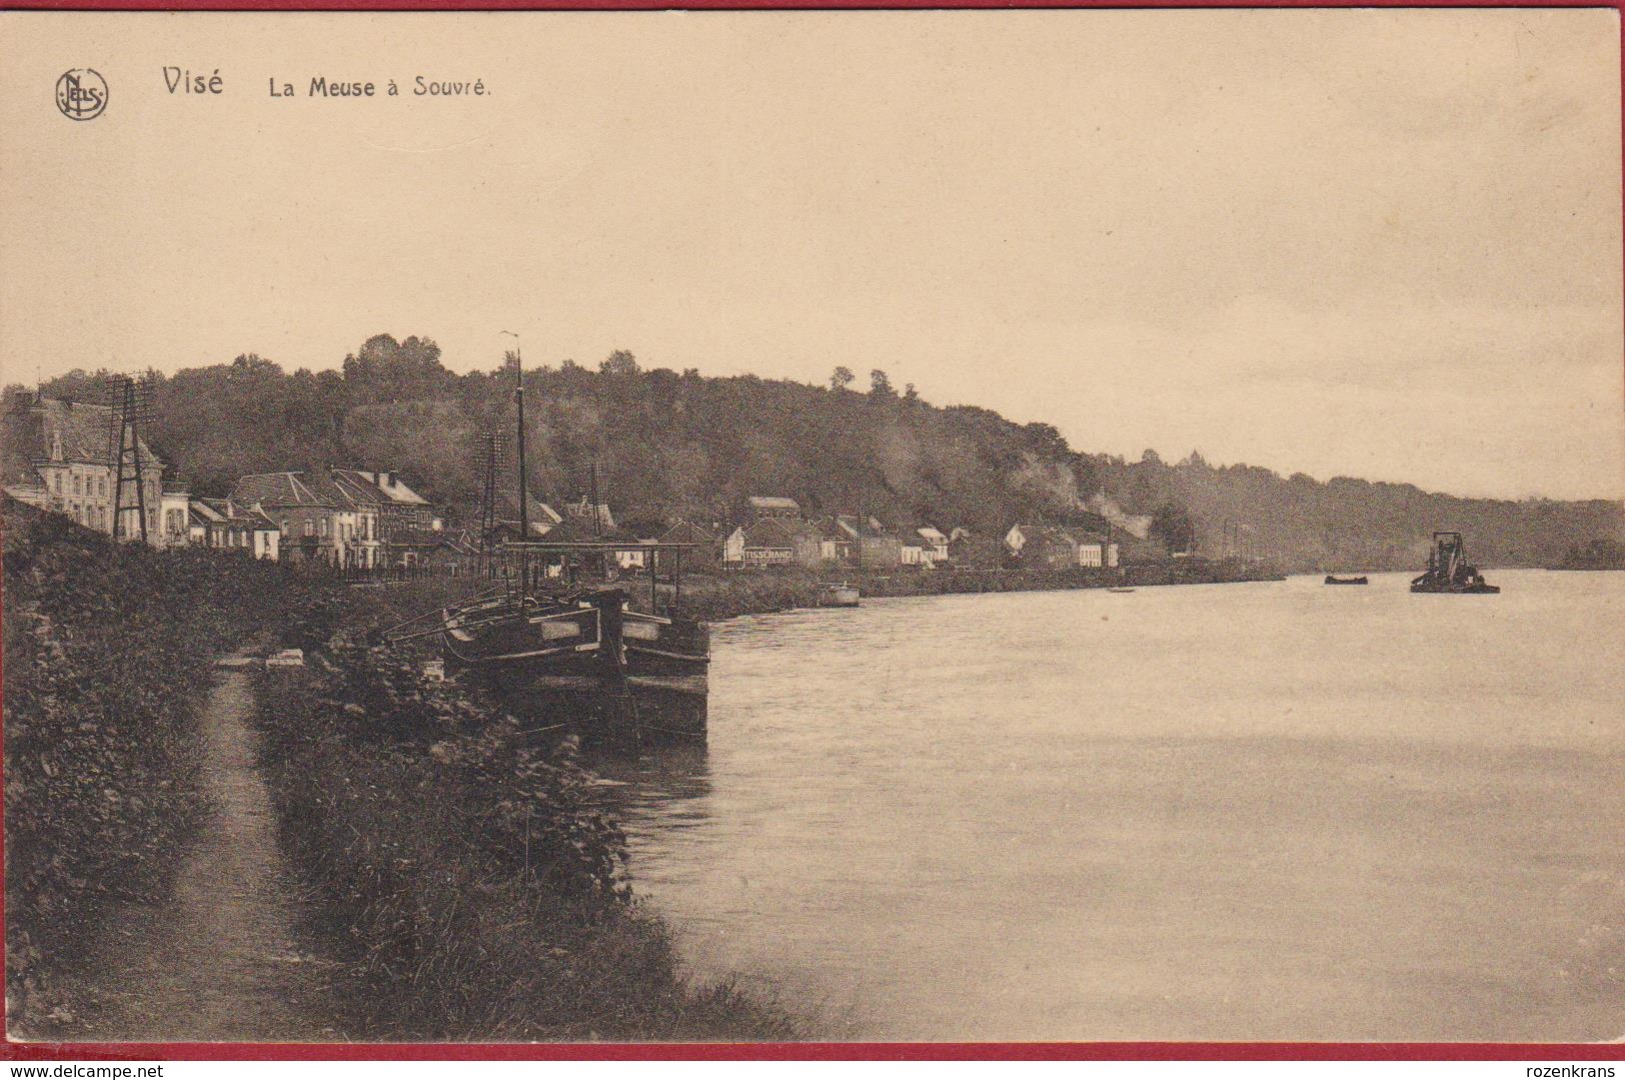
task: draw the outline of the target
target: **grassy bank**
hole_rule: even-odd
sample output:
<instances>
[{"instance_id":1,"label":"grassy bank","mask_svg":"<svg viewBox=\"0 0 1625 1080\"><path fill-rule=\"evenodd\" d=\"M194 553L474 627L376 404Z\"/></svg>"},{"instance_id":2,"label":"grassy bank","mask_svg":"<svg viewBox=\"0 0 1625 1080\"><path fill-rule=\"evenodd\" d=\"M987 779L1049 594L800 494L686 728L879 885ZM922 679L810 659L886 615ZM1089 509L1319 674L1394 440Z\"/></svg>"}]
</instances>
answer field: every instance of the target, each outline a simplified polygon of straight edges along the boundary
<instances>
[{"instance_id":1,"label":"grassy bank","mask_svg":"<svg viewBox=\"0 0 1625 1080\"><path fill-rule=\"evenodd\" d=\"M304 669L268 669L256 675L260 724L283 847L323 903L311 931L342 964L336 998L345 1003L344 1027L357 1038L451 1040L748 1040L796 1038L798 1031L785 1015L727 987L695 988L683 982L665 925L638 906L623 875L625 837L594 797L593 779L576 761L573 740L537 739L472 690L422 680L412 665L344 640L361 634L342 630ZM377 614L369 600L347 614L355 618Z\"/></svg>"},{"instance_id":2,"label":"grassy bank","mask_svg":"<svg viewBox=\"0 0 1625 1080\"><path fill-rule=\"evenodd\" d=\"M417 583L390 590L348 589L278 566L213 552L119 545L58 515L41 514L8 500L4 509L6 911L8 1024L14 1033L60 1030L78 1006L58 990L59 976L84 965L108 916L129 901L163 905L171 893L174 867L207 811L198 780L205 745L198 714L213 680L212 661L253 639L306 649L310 666L255 673L261 760L278 818L278 844L317 902L303 930L320 953L337 958L334 1026L357 1039L771 1039L798 1036L787 1016L725 987L690 988L680 976L667 927L638 906L623 875L625 841L568 742L538 743L486 702L448 685L421 683L414 669L357 645L366 628L458 595L440 583Z\"/></svg>"},{"instance_id":3,"label":"grassy bank","mask_svg":"<svg viewBox=\"0 0 1625 1080\"><path fill-rule=\"evenodd\" d=\"M118 545L60 515L43 514L6 498L0 512L4 527L4 640L6 964L9 1017L15 1031L35 1029L60 1007L51 994L52 979L94 942L109 904L162 895L180 844L205 809L196 782L203 749L196 715L209 686L211 662L275 619L294 585L278 568L200 551L158 551L139 544Z\"/></svg>"}]
</instances>

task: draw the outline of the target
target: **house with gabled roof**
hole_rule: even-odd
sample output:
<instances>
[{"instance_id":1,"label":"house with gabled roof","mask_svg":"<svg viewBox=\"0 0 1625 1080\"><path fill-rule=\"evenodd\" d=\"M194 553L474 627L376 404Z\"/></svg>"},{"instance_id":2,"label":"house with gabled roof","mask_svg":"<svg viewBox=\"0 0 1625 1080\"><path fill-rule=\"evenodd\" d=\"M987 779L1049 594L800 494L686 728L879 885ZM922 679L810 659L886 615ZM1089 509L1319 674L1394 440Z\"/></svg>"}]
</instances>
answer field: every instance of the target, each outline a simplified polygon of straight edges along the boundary
<instances>
[{"instance_id":1,"label":"house with gabled roof","mask_svg":"<svg viewBox=\"0 0 1625 1080\"><path fill-rule=\"evenodd\" d=\"M922 549L920 562L924 566L933 566L949 561L949 537L931 525L925 525L914 530Z\"/></svg>"},{"instance_id":2,"label":"house with gabled roof","mask_svg":"<svg viewBox=\"0 0 1625 1080\"><path fill-rule=\"evenodd\" d=\"M528 515L531 541L547 536L566 521L565 517L550 505L527 494ZM520 539L520 523L517 497L500 493L496 501L497 511L494 541Z\"/></svg>"},{"instance_id":3,"label":"house with gabled roof","mask_svg":"<svg viewBox=\"0 0 1625 1080\"><path fill-rule=\"evenodd\" d=\"M192 498L188 504L188 538L194 545L223 550L244 552L254 558L277 561L280 555L280 527L257 507L243 507L230 499Z\"/></svg>"},{"instance_id":4,"label":"house with gabled roof","mask_svg":"<svg viewBox=\"0 0 1625 1080\"><path fill-rule=\"evenodd\" d=\"M715 533L707 527L683 519L679 519L658 537L660 543L694 545L681 553L682 562L685 568L702 569L715 566L722 557L722 546Z\"/></svg>"},{"instance_id":5,"label":"house with gabled roof","mask_svg":"<svg viewBox=\"0 0 1625 1080\"><path fill-rule=\"evenodd\" d=\"M756 568L791 565L795 560L797 545L797 534L794 523L775 518L766 518L746 526L740 526L730 538L730 553L737 551L737 562L747 568Z\"/></svg>"},{"instance_id":6,"label":"house with gabled roof","mask_svg":"<svg viewBox=\"0 0 1625 1080\"><path fill-rule=\"evenodd\" d=\"M869 516L862 526L857 541L861 568L869 569L882 569L903 565L903 541L889 530L875 517Z\"/></svg>"},{"instance_id":7,"label":"house with gabled roof","mask_svg":"<svg viewBox=\"0 0 1625 1080\"><path fill-rule=\"evenodd\" d=\"M241 478L233 488L232 501L261 509L281 530L281 551L284 558L326 562L339 567L369 569L381 565L378 507L369 500L353 497L321 470L256 474Z\"/></svg>"},{"instance_id":8,"label":"house with gabled roof","mask_svg":"<svg viewBox=\"0 0 1625 1080\"><path fill-rule=\"evenodd\" d=\"M1076 565L1085 568L1117 567L1118 563L1118 546L1109 540L1107 536L1088 529L1075 526L1067 526L1062 529L1076 546Z\"/></svg>"},{"instance_id":9,"label":"house with gabled roof","mask_svg":"<svg viewBox=\"0 0 1625 1080\"><path fill-rule=\"evenodd\" d=\"M396 531L386 546L384 556L389 567L399 570L432 569L456 577L478 573L480 551L477 541L465 531L427 528L403 528Z\"/></svg>"},{"instance_id":10,"label":"house with gabled roof","mask_svg":"<svg viewBox=\"0 0 1625 1080\"><path fill-rule=\"evenodd\" d=\"M1035 567L1063 568L1077 565L1077 544L1065 531L1053 526L1017 523L1005 535L1005 545L1008 551L1025 566Z\"/></svg>"},{"instance_id":11,"label":"house with gabled roof","mask_svg":"<svg viewBox=\"0 0 1625 1080\"><path fill-rule=\"evenodd\" d=\"M0 421L0 487L24 503L69 516L82 525L110 535L114 532L113 512L117 501L116 443L119 433L109 406L33 396L13 397ZM142 439L138 444L142 464L141 475L146 507L148 542L158 546L186 543L185 531L173 532L165 528L162 474L166 465ZM126 480L123 535L134 538L142 534L138 511L127 508L135 499L135 488Z\"/></svg>"},{"instance_id":12,"label":"house with gabled roof","mask_svg":"<svg viewBox=\"0 0 1625 1080\"><path fill-rule=\"evenodd\" d=\"M753 522L769 519L799 519L803 515L800 506L794 499L780 496L749 496L747 500L747 507Z\"/></svg>"},{"instance_id":13,"label":"house with gabled roof","mask_svg":"<svg viewBox=\"0 0 1625 1080\"><path fill-rule=\"evenodd\" d=\"M1108 537L1085 527L1017 524L1004 537L1007 550L1026 565L1059 568L1083 567L1088 568L1114 567L1118 565L1118 548Z\"/></svg>"},{"instance_id":14,"label":"house with gabled roof","mask_svg":"<svg viewBox=\"0 0 1625 1080\"><path fill-rule=\"evenodd\" d=\"M333 468L328 471L335 484L355 502L371 507L377 515L379 538L387 544L397 531L414 531L435 530L441 522L429 501L412 489L395 472Z\"/></svg>"},{"instance_id":15,"label":"house with gabled roof","mask_svg":"<svg viewBox=\"0 0 1625 1080\"><path fill-rule=\"evenodd\" d=\"M583 495L579 500L565 504L565 516L571 520L583 523L588 529L595 529L601 533L607 533L616 529L616 521L608 503L602 502L594 503L590 496Z\"/></svg>"},{"instance_id":16,"label":"house with gabled roof","mask_svg":"<svg viewBox=\"0 0 1625 1080\"><path fill-rule=\"evenodd\" d=\"M857 532L855 521L834 516L825 516L808 522L809 527L816 532L819 543L819 561L848 564L853 561Z\"/></svg>"}]
</instances>

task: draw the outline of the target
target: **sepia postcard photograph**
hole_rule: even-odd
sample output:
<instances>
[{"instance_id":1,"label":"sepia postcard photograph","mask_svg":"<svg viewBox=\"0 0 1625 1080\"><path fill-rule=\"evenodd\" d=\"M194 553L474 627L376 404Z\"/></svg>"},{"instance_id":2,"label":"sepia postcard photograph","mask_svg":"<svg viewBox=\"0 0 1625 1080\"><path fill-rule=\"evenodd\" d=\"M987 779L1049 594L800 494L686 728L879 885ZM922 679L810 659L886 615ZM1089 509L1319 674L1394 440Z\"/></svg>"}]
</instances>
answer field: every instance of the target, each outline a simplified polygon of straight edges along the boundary
<instances>
[{"instance_id":1,"label":"sepia postcard photograph","mask_svg":"<svg viewBox=\"0 0 1625 1080\"><path fill-rule=\"evenodd\" d=\"M1566 1044L1620 1056L1625 1030L1625 401L1619 11L1555 8L343 12L0 11L0 525L3 547L4 953L8 1044L746 1044L1367 1044Z\"/></svg>"}]
</instances>

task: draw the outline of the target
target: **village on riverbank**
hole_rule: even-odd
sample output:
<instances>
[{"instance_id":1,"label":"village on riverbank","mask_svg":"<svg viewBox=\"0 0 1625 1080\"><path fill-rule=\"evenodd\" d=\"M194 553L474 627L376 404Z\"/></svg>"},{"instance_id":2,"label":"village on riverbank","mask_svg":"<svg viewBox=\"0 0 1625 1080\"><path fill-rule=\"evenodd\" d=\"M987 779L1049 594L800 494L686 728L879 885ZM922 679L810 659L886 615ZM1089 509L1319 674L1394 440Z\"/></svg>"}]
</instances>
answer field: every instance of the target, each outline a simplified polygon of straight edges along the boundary
<instances>
[{"instance_id":1,"label":"village on riverbank","mask_svg":"<svg viewBox=\"0 0 1625 1080\"><path fill-rule=\"evenodd\" d=\"M692 986L681 976L666 924L633 903L624 836L577 755L584 749L637 753L674 733L704 746L708 649L702 621L687 662L667 643L678 624L832 603L832 585L871 597L1231 581L1275 575L1253 551L1201 558L1190 518L1173 507L1135 516L1097 491L994 531L902 513L812 512L787 494L746 495L703 522L602 496L595 462L579 495L537 500L488 452L479 493L434 501L403 476L415 463L398 457L387 468L297 467L234 476L222 495L193 494L148 442L153 417L134 381L114 379L108 403L13 394L4 413L5 617L8 845L8 985L12 1031L48 1038L797 1038L808 1022L729 984ZM565 627L564 664L484 664L474 656L445 678L455 643L498 603L516 623ZM602 585L580 586L566 553L592 553ZM626 690L683 683L671 712ZM421 612L455 611L423 641ZM683 568L654 563L661 553L682 555ZM140 972L136 982L108 981L107 972Z\"/></svg>"},{"instance_id":2,"label":"village on riverbank","mask_svg":"<svg viewBox=\"0 0 1625 1080\"><path fill-rule=\"evenodd\" d=\"M642 370L619 352L595 374L577 367L453 375L390 339L374 339L339 381L249 358L172 378L70 377L52 392L9 387L3 420L8 995L12 1030L37 1039L788 1039L817 1035L820 1021L724 978L696 985L681 970L671 927L636 901L626 834L596 771L671 755L703 761L710 740L710 622L747 614L850 605L861 598L1276 581L1286 569L1415 567L1438 520L1475 522L1474 558L1527 563L1616 527L1620 505L1459 500L1398 485L1279 476L1265 469L1079 454L1048 424L1017 425L979 409L931 407L874 372L869 393L851 391L841 368L829 387ZM931 630L929 616L888 635L888 645Z\"/></svg>"},{"instance_id":3,"label":"village on riverbank","mask_svg":"<svg viewBox=\"0 0 1625 1080\"><path fill-rule=\"evenodd\" d=\"M503 544L519 541L604 544L617 570L631 574L645 570L649 545L684 545L689 574L722 576L745 574L752 584L731 588L713 582L693 595L776 593L787 607L802 582L858 580L870 595L997 591L1019 588L1246 580L1275 575L1268 561L1251 543L1250 526L1225 527L1220 559L1198 557L1195 527L1180 507L1164 506L1153 514L1129 513L1103 492L1035 521L1013 521L997 536L954 523L920 523L859 512L810 513L794 498L777 494L746 496L726 519L669 519L599 497L595 466L590 490L554 504L526 495L522 514L508 477L488 477L483 493L469 495L480 521L459 523L456 507L426 499L402 475L412 462L390 462L388 468L297 468L239 476L223 498L192 494L150 446L146 426L119 406L35 395L13 395L4 414L5 492L22 503L68 517L89 529L161 548L194 547L334 572L356 582L494 576Z\"/></svg>"}]
</instances>

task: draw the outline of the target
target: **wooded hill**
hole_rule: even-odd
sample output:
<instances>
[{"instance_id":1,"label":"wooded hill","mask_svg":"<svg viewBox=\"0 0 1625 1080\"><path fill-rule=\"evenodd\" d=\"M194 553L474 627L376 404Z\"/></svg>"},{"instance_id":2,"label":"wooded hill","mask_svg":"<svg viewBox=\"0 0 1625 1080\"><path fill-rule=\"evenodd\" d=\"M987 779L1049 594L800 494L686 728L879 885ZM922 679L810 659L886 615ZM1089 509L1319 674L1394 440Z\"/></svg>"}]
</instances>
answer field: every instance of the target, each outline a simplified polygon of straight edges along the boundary
<instances>
[{"instance_id":1,"label":"wooded hill","mask_svg":"<svg viewBox=\"0 0 1625 1080\"><path fill-rule=\"evenodd\" d=\"M1212 467L1195 454L1172 466L1149 453L1139 462L1075 451L1051 425L1015 423L973 406L935 407L873 372L866 390L853 390L843 368L829 386L642 368L630 353L618 352L592 370L572 362L525 371L529 476L532 493L555 504L585 495L595 461L602 495L623 522L641 531L681 517L707 523L732 520L748 494L788 495L810 513L865 512L894 527L963 525L984 536L1002 535L1014 521L1063 521L1101 493L1129 513L1148 515L1167 503L1189 508L1202 554L1225 555L1226 536L1237 535L1290 570L1418 567L1432 529L1461 529L1476 561L1486 565L1557 565L1572 546L1625 535L1622 503L1459 499L1397 484L1338 478L1326 483L1249 466ZM155 378L156 422L148 439L196 494L223 495L245 473L336 465L391 470L465 522L477 520L479 434L490 429L513 444L513 373L503 369L459 375L447 371L432 340L372 337L336 371L285 370L257 355ZM43 385L46 396L99 401L99 376L76 371Z\"/></svg>"}]
</instances>

